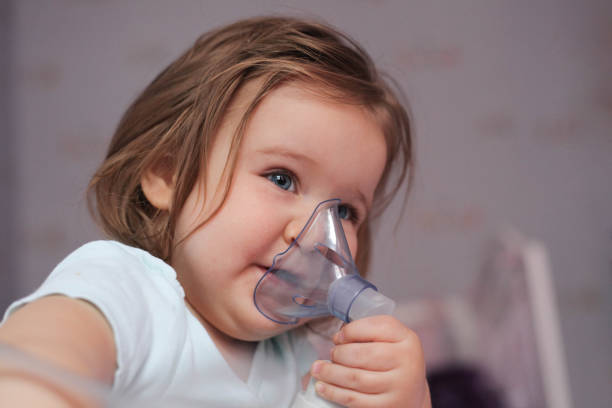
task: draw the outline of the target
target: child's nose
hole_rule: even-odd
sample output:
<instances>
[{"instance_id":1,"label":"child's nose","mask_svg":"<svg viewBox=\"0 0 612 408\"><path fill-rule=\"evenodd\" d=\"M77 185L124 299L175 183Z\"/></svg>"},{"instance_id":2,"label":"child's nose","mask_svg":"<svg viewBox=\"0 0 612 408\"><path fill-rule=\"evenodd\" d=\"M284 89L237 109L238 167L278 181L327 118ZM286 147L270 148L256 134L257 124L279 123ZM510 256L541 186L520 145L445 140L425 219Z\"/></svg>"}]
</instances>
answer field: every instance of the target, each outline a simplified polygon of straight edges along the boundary
<instances>
[{"instance_id":1,"label":"child's nose","mask_svg":"<svg viewBox=\"0 0 612 408\"><path fill-rule=\"evenodd\" d=\"M313 213L322 200L318 199L305 199L300 204L294 205L291 210L291 214L284 229L283 238L286 244L289 245L298 238L299 235L314 214Z\"/></svg>"},{"instance_id":2,"label":"child's nose","mask_svg":"<svg viewBox=\"0 0 612 408\"><path fill-rule=\"evenodd\" d=\"M288 246L289 245L296 240L310 218L317 205L317 202L304 201L301 205L296 205L293 209L292 213L285 226L283 239Z\"/></svg>"},{"instance_id":3,"label":"child's nose","mask_svg":"<svg viewBox=\"0 0 612 408\"><path fill-rule=\"evenodd\" d=\"M285 227L283 237L286 244L289 245L295 240L296 240L303 227L306 222L306 219L301 219L304 217L293 217L287 224Z\"/></svg>"}]
</instances>

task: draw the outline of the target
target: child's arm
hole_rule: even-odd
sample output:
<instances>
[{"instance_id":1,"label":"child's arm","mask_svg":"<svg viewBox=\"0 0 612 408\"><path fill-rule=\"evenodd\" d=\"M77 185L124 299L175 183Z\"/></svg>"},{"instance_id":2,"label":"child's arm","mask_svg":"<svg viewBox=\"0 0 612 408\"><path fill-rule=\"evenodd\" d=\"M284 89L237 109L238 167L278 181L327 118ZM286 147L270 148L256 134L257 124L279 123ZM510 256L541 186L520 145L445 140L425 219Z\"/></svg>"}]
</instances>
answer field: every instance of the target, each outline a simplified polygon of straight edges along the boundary
<instances>
[{"instance_id":1,"label":"child's arm","mask_svg":"<svg viewBox=\"0 0 612 408\"><path fill-rule=\"evenodd\" d=\"M351 322L342 328L334 337L335 346L331 355L331 362L318 361L313 364L311 374L318 380L317 389L320 395L327 399L351 408L380 407L393 407L422 408L431 407L430 397L425 375L425 365L422 347L417 335L392 316L374 316Z\"/></svg>"},{"instance_id":2,"label":"child's arm","mask_svg":"<svg viewBox=\"0 0 612 408\"><path fill-rule=\"evenodd\" d=\"M112 330L103 315L92 305L86 301L60 296L48 296L32 302L15 311L0 328L0 341L65 370L111 385L115 370L116 352ZM73 401L72 396L49 383L44 383L32 376L24 375L0 360L0 406L69 406Z\"/></svg>"}]
</instances>

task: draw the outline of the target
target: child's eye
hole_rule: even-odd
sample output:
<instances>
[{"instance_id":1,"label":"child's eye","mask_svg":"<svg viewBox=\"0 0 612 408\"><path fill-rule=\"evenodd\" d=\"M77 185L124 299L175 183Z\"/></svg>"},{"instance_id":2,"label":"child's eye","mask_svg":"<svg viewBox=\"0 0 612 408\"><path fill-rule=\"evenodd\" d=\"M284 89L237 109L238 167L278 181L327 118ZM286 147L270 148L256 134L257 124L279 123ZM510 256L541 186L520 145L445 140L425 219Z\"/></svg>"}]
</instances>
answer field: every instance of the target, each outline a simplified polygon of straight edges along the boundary
<instances>
[{"instance_id":1,"label":"child's eye","mask_svg":"<svg viewBox=\"0 0 612 408\"><path fill-rule=\"evenodd\" d=\"M341 219L350 221L352 223L357 224L359 221L359 215L355 207L352 206L348 204L339 204L338 207L338 215L339 215Z\"/></svg>"},{"instance_id":2,"label":"child's eye","mask_svg":"<svg viewBox=\"0 0 612 408\"><path fill-rule=\"evenodd\" d=\"M295 184L294 177L286 171L275 171L268 174L265 177L280 188L291 192L295 191Z\"/></svg>"}]
</instances>

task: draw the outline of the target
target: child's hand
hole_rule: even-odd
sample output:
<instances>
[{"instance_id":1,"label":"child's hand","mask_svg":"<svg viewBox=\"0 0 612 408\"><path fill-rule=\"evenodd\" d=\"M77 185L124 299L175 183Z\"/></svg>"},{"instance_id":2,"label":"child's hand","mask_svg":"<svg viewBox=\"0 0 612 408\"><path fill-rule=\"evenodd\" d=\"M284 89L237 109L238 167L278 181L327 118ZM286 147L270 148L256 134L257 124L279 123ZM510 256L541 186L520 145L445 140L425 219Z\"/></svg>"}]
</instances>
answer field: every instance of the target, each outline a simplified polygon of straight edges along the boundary
<instances>
[{"instance_id":1,"label":"child's hand","mask_svg":"<svg viewBox=\"0 0 612 408\"><path fill-rule=\"evenodd\" d=\"M333 338L335 345L331 354L331 362L316 361L311 368L311 373L318 381L316 385L317 392L324 398L350 408L381 407L423 408L431 406L428 388L425 376L425 366L422 346L416 334L392 316L374 316L351 322L342 328Z\"/></svg>"}]
</instances>

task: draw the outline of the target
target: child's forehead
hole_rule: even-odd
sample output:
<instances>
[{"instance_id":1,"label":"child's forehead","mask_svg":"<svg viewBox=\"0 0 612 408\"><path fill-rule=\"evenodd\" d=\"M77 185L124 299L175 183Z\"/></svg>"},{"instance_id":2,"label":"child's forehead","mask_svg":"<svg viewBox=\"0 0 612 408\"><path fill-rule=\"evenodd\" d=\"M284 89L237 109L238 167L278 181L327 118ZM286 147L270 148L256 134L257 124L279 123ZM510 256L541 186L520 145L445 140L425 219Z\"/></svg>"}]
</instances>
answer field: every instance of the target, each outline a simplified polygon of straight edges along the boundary
<instances>
[{"instance_id":1,"label":"child's forehead","mask_svg":"<svg viewBox=\"0 0 612 408\"><path fill-rule=\"evenodd\" d=\"M363 145L372 142L376 151L383 150L386 158L386 142L382 126L374 113L364 106L339 100L331 97L315 84L298 81L291 81L278 86L270 91L258 104L250 114L244 128L244 134L237 151L240 156L244 157L250 153L265 152L287 157L300 155L302 159L307 158L320 159L321 145L351 161L355 161L368 152L364 152ZM230 139L218 142L222 144L231 144L232 134L236 133L239 125L250 105L263 85L263 80L251 80L239 90L224 120L225 133Z\"/></svg>"},{"instance_id":2,"label":"child's forehead","mask_svg":"<svg viewBox=\"0 0 612 408\"><path fill-rule=\"evenodd\" d=\"M284 83L273 88L261 99L248 120L250 120L267 105L282 106L296 106L308 104L312 106L317 106L321 111L342 108L358 112L365 119L381 125L380 117L374 108L356 102L340 90L330 88L312 81L296 79ZM226 114L235 118L242 117L262 87L264 80L256 79L245 83L237 93Z\"/></svg>"},{"instance_id":3,"label":"child's forehead","mask_svg":"<svg viewBox=\"0 0 612 408\"><path fill-rule=\"evenodd\" d=\"M285 81L271 89L262 99L259 104L260 105L270 98L283 98L287 100L293 99L297 101L306 99L324 104L354 106L363 109L364 114L374 115L375 109L364 104L357 102L357 97L353 96L347 91L304 78L297 78ZM241 85L225 114L232 114L237 112L244 113L265 84L265 77L259 77L248 81Z\"/></svg>"},{"instance_id":4,"label":"child's forehead","mask_svg":"<svg viewBox=\"0 0 612 408\"><path fill-rule=\"evenodd\" d=\"M349 161L357 161L368 152L365 146L372 150L387 150L382 129L371 113L360 106L333 101L294 85L290 84L275 90L261 102L246 127L242 147L245 152L278 152L287 155L292 152L316 161L329 150Z\"/></svg>"},{"instance_id":5,"label":"child's forehead","mask_svg":"<svg viewBox=\"0 0 612 408\"><path fill-rule=\"evenodd\" d=\"M290 83L281 86L270 92L258 105L247 123L247 132L254 129L263 132L268 131L272 135L280 129L291 133L278 135L289 145L294 141L289 135L298 132L310 132L310 138L317 139L330 132L345 133L349 140L352 133L361 131L360 127L366 126L373 133L382 133L382 128L374 114L364 106L340 101L327 96L310 87L304 87L299 83Z\"/></svg>"}]
</instances>

